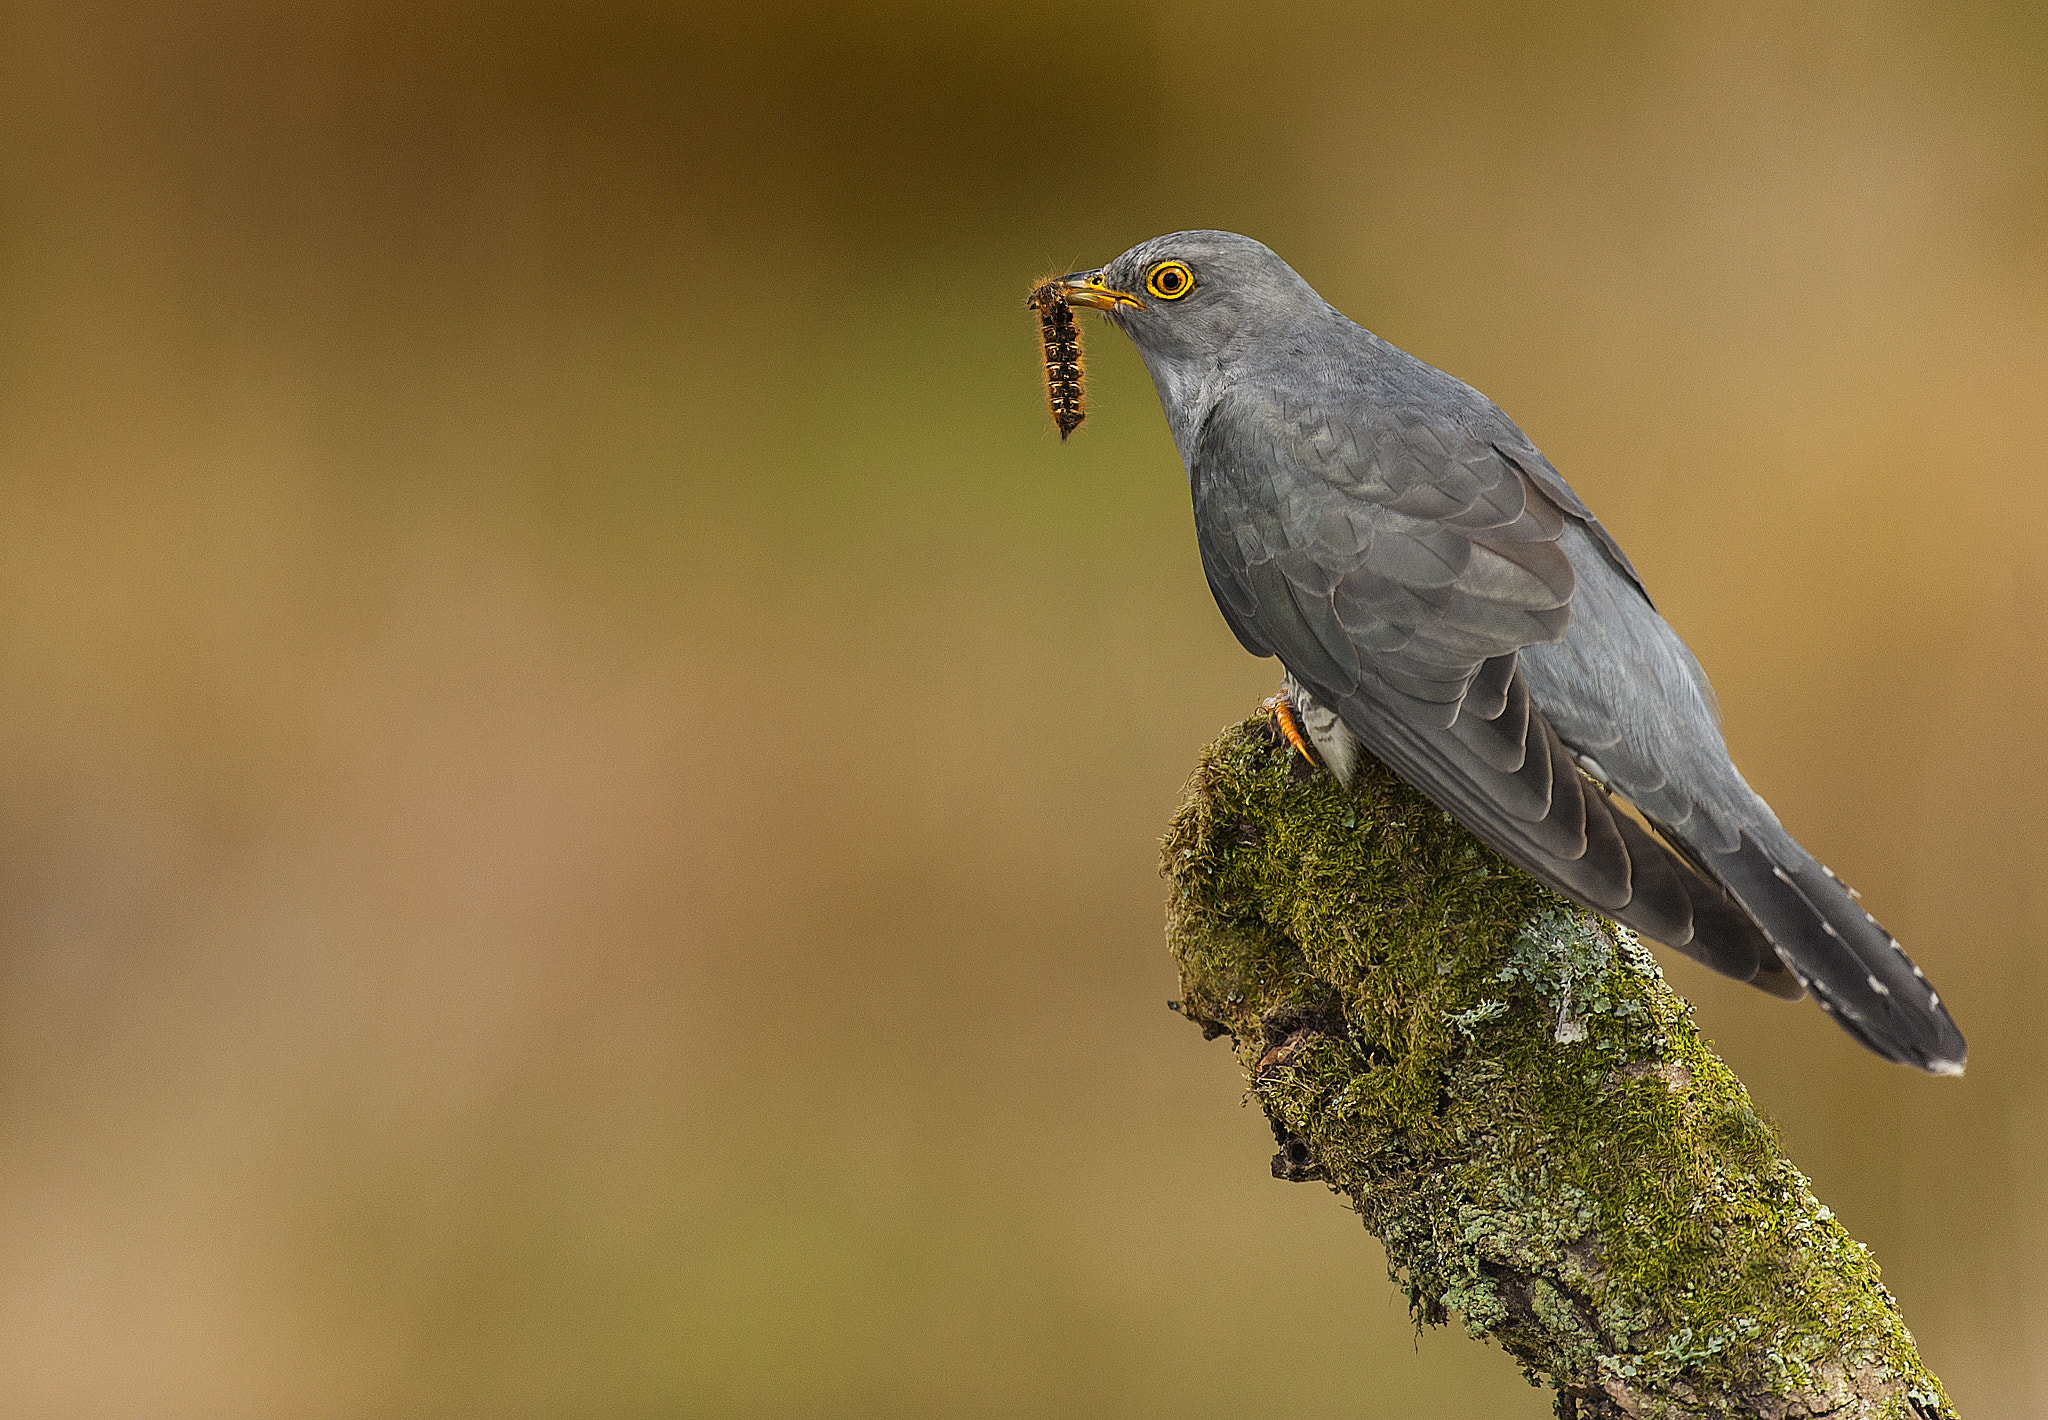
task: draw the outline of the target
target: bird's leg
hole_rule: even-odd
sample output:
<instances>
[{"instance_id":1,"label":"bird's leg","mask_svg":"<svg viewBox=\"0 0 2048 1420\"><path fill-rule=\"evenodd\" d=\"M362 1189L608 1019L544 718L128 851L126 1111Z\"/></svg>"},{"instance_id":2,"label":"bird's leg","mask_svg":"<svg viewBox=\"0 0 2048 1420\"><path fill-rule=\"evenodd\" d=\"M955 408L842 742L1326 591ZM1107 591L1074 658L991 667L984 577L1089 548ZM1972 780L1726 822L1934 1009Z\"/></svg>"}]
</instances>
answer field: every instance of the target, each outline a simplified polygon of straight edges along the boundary
<instances>
[{"instance_id":1,"label":"bird's leg","mask_svg":"<svg viewBox=\"0 0 2048 1420\"><path fill-rule=\"evenodd\" d=\"M1260 709L1272 715L1284 737L1313 767L1319 763L1313 751L1304 736L1290 700L1284 688L1261 703Z\"/></svg>"}]
</instances>

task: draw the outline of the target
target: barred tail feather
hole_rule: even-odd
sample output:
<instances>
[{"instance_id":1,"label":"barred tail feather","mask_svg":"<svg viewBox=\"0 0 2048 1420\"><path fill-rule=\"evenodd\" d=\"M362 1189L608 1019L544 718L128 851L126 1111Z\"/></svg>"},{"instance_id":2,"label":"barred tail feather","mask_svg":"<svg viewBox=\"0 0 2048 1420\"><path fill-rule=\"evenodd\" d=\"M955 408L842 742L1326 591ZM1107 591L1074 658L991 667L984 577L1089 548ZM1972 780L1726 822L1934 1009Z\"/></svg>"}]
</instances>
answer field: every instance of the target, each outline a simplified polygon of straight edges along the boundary
<instances>
[{"instance_id":1,"label":"barred tail feather","mask_svg":"<svg viewBox=\"0 0 2048 1420\"><path fill-rule=\"evenodd\" d=\"M1766 846L1746 831L1732 853L1705 855L1706 865L1756 922L1786 965L1844 1029L1881 1056L1939 1074L1962 1074L1968 1046L1935 992L1896 940L1858 905L1838 880L1786 835Z\"/></svg>"}]
</instances>

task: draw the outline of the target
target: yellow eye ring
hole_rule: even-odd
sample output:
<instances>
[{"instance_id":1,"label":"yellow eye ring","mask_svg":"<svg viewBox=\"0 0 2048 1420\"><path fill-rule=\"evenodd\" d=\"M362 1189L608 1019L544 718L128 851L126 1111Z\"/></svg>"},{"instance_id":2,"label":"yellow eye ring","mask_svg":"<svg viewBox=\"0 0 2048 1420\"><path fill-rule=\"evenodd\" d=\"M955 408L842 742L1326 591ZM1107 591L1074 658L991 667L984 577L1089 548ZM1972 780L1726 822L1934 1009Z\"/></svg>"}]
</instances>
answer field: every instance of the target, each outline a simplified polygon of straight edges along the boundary
<instances>
[{"instance_id":1,"label":"yellow eye ring","mask_svg":"<svg viewBox=\"0 0 2048 1420\"><path fill-rule=\"evenodd\" d=\"M1171 260L1157 263L1147 271L1146 290L1162 300L1178 300L1189 294L1195 287L1195 278L1190 268L1180 260Z\"/></svg>"}]
</instances>

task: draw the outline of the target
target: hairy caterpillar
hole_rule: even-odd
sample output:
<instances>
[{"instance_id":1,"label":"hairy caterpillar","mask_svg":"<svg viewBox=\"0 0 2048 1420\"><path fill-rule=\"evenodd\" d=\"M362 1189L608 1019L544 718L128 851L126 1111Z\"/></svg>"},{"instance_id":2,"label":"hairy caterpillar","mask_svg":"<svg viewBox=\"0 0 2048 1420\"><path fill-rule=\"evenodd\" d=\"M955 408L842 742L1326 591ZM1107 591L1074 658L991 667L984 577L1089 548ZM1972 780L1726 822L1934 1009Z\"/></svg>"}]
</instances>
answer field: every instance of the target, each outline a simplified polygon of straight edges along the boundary
<instances>
[{"instance_id":1,"label":"hairy caterpillar","mask_svg":"<svg viewBox=\"0 0 2048 1420\"><path fill-rule=\"evenodd\" d=\"M1027 299L1027 305L1039 313L1049 410L1063 442L1085 419L1082 348L1078 323L1057 282L1049 281L1036 286Z\"/></svg>"}]
</instances>

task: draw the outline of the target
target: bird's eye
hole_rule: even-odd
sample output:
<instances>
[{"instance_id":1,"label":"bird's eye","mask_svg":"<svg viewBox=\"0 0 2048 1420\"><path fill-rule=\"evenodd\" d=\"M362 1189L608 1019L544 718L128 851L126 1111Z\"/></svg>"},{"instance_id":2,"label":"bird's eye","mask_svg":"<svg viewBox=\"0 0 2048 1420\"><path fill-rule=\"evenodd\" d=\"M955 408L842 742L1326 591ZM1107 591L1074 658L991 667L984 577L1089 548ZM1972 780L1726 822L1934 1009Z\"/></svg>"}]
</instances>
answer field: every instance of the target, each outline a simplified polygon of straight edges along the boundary
<instances>
[{"instance_id":1,"label":"bird's eye","mask_svg":"<svg viewBox=\"0 0 2048 1420\"><path fill-rule=\"evenodd\" d=\"M1158 263L1149 269L1146 279L1146 288L1151 294L1168 301L1180 299L1191 292L1195 285L1193 273L1185 263L1176 260Z\"/></svg>"}]
</instances>

